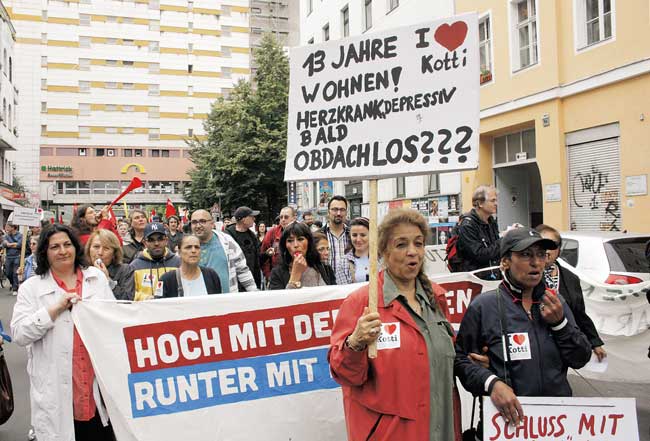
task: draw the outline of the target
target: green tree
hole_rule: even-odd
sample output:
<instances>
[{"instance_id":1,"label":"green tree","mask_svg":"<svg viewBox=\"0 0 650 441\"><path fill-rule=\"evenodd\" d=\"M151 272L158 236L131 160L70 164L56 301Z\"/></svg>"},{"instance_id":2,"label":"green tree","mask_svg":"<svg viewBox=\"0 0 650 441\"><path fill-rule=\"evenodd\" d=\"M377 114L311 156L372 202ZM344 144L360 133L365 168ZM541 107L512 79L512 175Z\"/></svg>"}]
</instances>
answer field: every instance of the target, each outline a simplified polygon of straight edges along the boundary
<instances>
[{"instance_id":1,"label":"green tree","mask_svg":"<svg viewBox=\"0 0 650 441\"><path fill-rule=\"evenodd\" d=\"M201 142L196 139L190 142L192 160L195 166L189 173L192 182L187 188L185 195L193 208L207 208L221 199L223 211L233 211L237 206L246 205L260 210L267 219L275 215L286 202L286 185L284 181L284 165L286 153L289 75L288 60L276 38L270 33L263 37L260 47L253 52L254 63L257 67L251 82L241 81L234 87L228 99L220 98L213 104L211 112L204 125L208 140Z\"/></svg>"}]
</instances>

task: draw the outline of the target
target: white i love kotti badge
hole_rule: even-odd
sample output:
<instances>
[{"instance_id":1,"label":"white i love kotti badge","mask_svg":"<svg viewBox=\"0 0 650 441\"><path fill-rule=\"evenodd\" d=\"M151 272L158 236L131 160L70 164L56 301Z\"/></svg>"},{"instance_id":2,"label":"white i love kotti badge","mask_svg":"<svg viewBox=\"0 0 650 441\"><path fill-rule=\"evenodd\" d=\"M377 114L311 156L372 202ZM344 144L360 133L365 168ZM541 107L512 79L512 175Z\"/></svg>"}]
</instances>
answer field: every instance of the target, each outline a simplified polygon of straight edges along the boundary
<instances>
[{"instance_id":1,"label":"white i love kotti badge","mask_svg":"<svg viewBox=\"0 0 650 441\"><path fill-rule=\"evenodd\" d=\"M394 322L392 323L383 323L381 327L381 333L377 341L377 348L378 350L399 348L401 343L400 336L400 322Z\"/></svg>"},{"instance_id":2,"label":"white i love kotti badge","mask_svg":"<svg viewBox=\"0 0 650 441\"><path fill-rule=\"evenodd\" d=\"M514 333L508 334L509 339L510 355L511 360L529 360L532 358L531 351L529 336L527 332L522 332L520 333Z\"/></svg>"}]
</instances>

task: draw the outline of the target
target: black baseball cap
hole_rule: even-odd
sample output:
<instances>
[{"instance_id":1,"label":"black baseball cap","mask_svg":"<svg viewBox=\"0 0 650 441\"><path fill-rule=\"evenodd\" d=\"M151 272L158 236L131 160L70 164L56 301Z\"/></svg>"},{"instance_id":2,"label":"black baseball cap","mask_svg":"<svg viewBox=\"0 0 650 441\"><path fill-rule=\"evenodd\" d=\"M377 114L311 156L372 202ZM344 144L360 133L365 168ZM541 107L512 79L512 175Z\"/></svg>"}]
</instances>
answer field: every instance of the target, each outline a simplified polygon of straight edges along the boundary
<instances>
[{"instance_id":1,"label":"black baseball cap","mask_svg":"<svg viewBox=\"0 0 650 441\"><path fill-rule=\"evenodd\" d=\"M558 245L552 240L543 238L540 233L535 230L527 228L515 228L508 231L500 241L500 246L501 258L511 251L520 252L536 244L544 249L549 250L557 249Z\"/></svg>"},{"instance_id":2,"label":"black baseball cap","mask_svg":"<svg viewBox=\"0 0 650 441\"><path fill-rule=\"evenodd\" d=\"M235 219L239 220L249 216L256 216L260 214L260 212L256 210L252 210L251 208L244 206L237 208L234 214Z\"/></svg>"},{"instance_id":3,"label":"black baseball cap","mask_svg":"<svg viewBox=\"0 0 650 441\"><path fill-rule=\"evenodd\" d=\"M165 235L166 233L165 228L163 224L158 222L153 222L147 224L144 231L144 238L146 239L150 237L150 236L154 234L158 234Z\"/></svg>"}]
</instances>

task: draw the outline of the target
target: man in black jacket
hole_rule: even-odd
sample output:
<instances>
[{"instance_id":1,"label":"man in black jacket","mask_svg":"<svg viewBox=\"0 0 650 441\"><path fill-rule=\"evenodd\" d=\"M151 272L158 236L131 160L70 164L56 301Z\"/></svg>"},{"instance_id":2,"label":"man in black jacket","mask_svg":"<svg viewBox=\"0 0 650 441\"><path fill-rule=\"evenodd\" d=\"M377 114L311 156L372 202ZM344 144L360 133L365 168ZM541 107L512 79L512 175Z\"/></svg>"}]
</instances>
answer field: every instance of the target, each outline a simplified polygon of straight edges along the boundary
<instances>
[{"instance_id":1,"label":"man in black jacket","mask_svg":"<svg viewBox=\"0 0 650 441\"><path fill-rule=\"evenodd\" d=\"M259 211L253 210L248 207L245 206L237 208L234 214L237 223L228 226L224 231L232 236L241 248L245 256L247 265L252 274L258 289L261 288L260 244L255 233L251 229L255 222L255 216L259 215ZM245 292L244 288L240 286L238 291Z\"/></svg>"},{"instance_id":2,"label":"man in black jacket","mask_svg":"<svg viewBox=\"0 0 650 441\"><path fill-rule=\"evenodd\" d=\"M473 208L468 214L464 215L458 227L458 253L462 260L462 271L471 271L492 266L498 266L500 257L500 242L498 226L494 216L497 210L497 193L495 188L490 186L480 186L474 192L472 199Z\"/></svg>"}]
</instances>

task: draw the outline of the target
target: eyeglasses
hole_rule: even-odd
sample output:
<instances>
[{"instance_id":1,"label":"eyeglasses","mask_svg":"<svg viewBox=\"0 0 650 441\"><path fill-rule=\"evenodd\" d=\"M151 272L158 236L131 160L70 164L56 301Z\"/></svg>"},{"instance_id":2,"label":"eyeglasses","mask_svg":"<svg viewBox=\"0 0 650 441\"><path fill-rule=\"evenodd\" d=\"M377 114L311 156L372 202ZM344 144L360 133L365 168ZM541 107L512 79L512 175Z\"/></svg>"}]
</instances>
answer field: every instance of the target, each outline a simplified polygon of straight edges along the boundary
<instances>
[{"instance_id":1,"label":"eyeglasses","mask_svg":"<svg viewBox=\"0 0 650 441\"><path fill-rule=\"evenodd\" d=\"M208 224L208 223L212 221L208 219L200 219L196 220L192 220L191 223L192 226L196 226L200 224L200 225L204 226Z\"/></svg>"},{"instance_id":2,"label":"eyeglasses","mask_svg":"<svg viewBox=\"0 0 650 441\"><path fill-rule=\"evenodd\" d=\"M525 250L521 252L514 252L520 259L529 261L533 260L533 256L534 257L540 260L546 260L547 258L547 251L545 250L539 250L534 252L530 250Z\"/></svg>"},{"instance_id":3,"label":"eyeglasses","mask_svg":"<svg viewBox=\"0 0 650 441\"><path fill-rule=\"evenodd\" d=\"M329 210L336 213L344 213L348 210L345 208L330 208Z\"/></svg>"}]
</instances>

